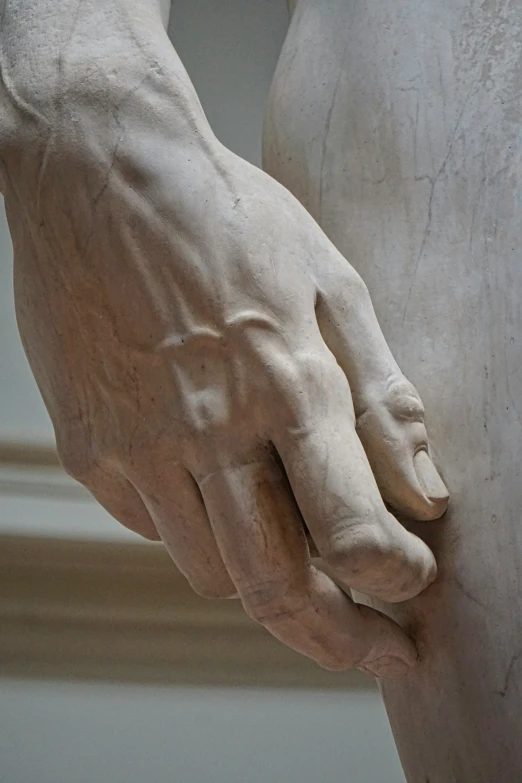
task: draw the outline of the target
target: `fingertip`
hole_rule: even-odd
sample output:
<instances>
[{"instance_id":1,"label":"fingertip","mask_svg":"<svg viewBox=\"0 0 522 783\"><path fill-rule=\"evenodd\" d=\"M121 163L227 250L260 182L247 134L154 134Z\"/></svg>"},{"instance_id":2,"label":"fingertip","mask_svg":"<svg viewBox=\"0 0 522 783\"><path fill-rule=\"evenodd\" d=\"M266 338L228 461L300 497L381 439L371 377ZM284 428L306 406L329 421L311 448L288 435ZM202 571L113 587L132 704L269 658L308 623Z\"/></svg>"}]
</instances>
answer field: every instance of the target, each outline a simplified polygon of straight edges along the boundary
<instances>
[{"instance_id":1,"label":"fingertip","mask_svg":"<svg viewBox=\"0 0 522 783\"><path fill-rule=\"evenodd\" d=\"M416 547L416 557L419 564L419 572L416 580L412 585L411 593L406 600L413 598L432 584L437 577L438 570L436 560L434 554L425 542L420 538L412 533L408 534L413 537Z\"/></svg>"},{"instance_id":2,"label":"fingertip","mask_svg":"<svg viewBox=\"0 0 522 783\"><path fill-rule=\"evenodd\" d=\"M430 556L430 560L429 564L427 568L426 581L426 588L436 580L438 573L438 569L435 557L429 549Z\"/></svg>"},{"instance_id":3,"label":"fingertip","mask_svg":"<svg viewBox=\"0 0 522 783\"><path fill-rule=\"evenodd\" d=\"M428 520L434 520L440 518L445 512L448 506L449 498L449 493L436 468L426 450L422 449L416 453L413 460L415 472L424 495L425 500L428 508L428 514L424 518Z\"/></svg>"},{"instance_id":4,"label":"fingertip","mask_svg":"<svg viewBox=\"0 0 522 783\"><path fill-rule=\"evenodd\" d=\"M392 516L395 528L396 538L405 557L402 562L399 562L400 568L393 585L393 589L389 588L385 596L376 596L389 603L401 603L415 597L428 587L437 578L437 565L434 554L423 540L411 532L407 530ZM408 567L403 566L407 563Z\"/></svg>"},{"instance_id":5,"label":"fingertip","mask_svg":"<svg viewBox=\"0 0 522 783\"><path fill-rule=\"evenodd\" d=\"M376 640L371 651L364 659L357 664L357 668L364 672L380 678L399 678L407 675L416 667L419 658L417 649L413 641L402 628L385 615L378 611L366 606L359 605L359 609L374 626L374 631L378 626L383 635Z\"/></svg>"},{"instance_id":6,"label":"fingertip","mask_svg":"<svg viewBox=\"0 0 522 783\"><path fill-rule=\"evenodd\" d=\"M419 432L415 433L416 438L395 421L390 431L389 420L370 416L368 412L363 422L359 422L357 431L369 461L383 499L395 510L417 521L430 521L440 518L446 511L449 499L449 493L430 457L424 438L426 434L422 426L422 445L415 451L415 440L418 444Z\"/></svg>"},{"instance_id":7,"label":"fingertip","mask_svg":"<svg viewBox=\"0 0 522 783\"><path fill-rule=\"evenodd\" d=\"M395 510L416 521L427 522L436 520L443 516L447 509L449 501L449 493L427 452L423 449L412 455L408 448L399 458L395 455L395 470L382 468L376 475L383 499Z\"/></svg>"},{"instance_id":8,"label":"fingertip","mask_svg":"<svg viewBox=\"0 0 522 783\"><path fill-rule=\"evenodd\" d=\"M375 661L372 661L371 664L359 665L357 668L365 673L372 675L380 679L398 679L410 674L416 664L411 664L396 656L385 656Z\"/></svg>"}]
</instances>

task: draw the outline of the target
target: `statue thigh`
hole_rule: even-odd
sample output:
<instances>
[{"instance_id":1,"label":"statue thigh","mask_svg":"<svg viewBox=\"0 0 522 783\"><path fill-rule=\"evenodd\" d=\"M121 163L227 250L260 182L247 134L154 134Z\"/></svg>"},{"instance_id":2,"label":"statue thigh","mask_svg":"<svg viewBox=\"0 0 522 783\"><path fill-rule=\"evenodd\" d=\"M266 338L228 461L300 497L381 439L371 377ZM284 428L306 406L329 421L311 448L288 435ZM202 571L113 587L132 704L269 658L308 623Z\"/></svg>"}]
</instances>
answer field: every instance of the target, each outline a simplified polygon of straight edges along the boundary
<instances>
[{"instance_id":1,"label":"statue thigh","mask_svg":"<svg viewBox=\"0 0 522 783\"><path fill-rule=\"evenodd\" d=\"M404 769L409 783L516 783L522 779L522 292L522 123L522 5L514 0L372 0L299 0L275 75L267 111L264 146L265 168L296 194L368 284L383 331L402 369L417 387L425 403L435 456L453 496L450 511L441 522L413 526L435 551L441 571L437 582L413 602L384 609L416 633L422 658L416 672L401 682L380 684Z\"/></svg>"}]
</instances>

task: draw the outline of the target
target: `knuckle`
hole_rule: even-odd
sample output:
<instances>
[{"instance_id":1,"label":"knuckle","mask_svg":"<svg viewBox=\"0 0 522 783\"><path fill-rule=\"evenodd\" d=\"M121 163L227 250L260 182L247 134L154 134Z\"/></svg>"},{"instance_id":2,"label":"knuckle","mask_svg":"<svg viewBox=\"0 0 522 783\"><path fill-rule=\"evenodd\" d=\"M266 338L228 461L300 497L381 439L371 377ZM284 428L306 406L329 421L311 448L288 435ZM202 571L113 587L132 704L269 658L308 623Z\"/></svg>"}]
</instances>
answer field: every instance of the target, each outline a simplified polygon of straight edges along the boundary
<instances>
[{"instance_id":1,"label":"knuckle","mask_svg":"<svg viewBox=\"0 0 522 783\"><path fill-rule=\"evenodd\" d=\"M90 449L84 444L75 444L71 442L57 444L57 451L60 462L65 472L77 481L87 486L93 483L95 478L99 474L100 466L100 462L92 453Z\"/></svg>"},{"instance_id":2,"label":"knuckle","mask_svg":"<svg viewBox=\"0 0 522 783\"><path fill-rule=\"evenodd\" d=\"M322 551L322 557L335 572L353 576L366 573L381 565L391 555L390 542L384 533L381 525L351 519L349 526L344 526L331 535L326 546Z\"/></svg>"},{"instance_id":3,"label":"knuckle","mask_svg":"<svg viewBox=\"0 0 522 783\"><path fill-rule=\"evenodd\" d=\"M156 542L161 541L161 537L157 530L153 527L147 528L137 526L132 528L138 535L145 539L149 541Z\"/></svg>"},{"instance_id":4,"label":"knuckle","mask_svg":"<svg viewBox=\"0 0 522 783\"><path fill-rule=\"evenodd\" d=\"M293 355L296 368L296 377L300 387L305 388L317 389L318 385L321 389L326 386L332 375L334 375L338 367L337 363L334 361L326 351L322 352L317 350L308 351L302 350Z\"/></svg>"},{"instance_id":5,"label":"knuckle","mask_svg":"<svg viewBox=\"0 0 522 783\"><path fill-rule=\"evenodd\" d=\"M285 397L299 382L294 355L283 340L278 340L265 341L253 349L254 367L259 366L262 374L270 387Z\"/></svg>"},{"instance_id":6,"label":"knuckle","mask_svg":"<svg viewBox=\"0 0 522 783\"><path fill-rule=\"evenodd\" d=\"M405 378L401 379L392 383L389 387L386 395L385 404L390 413L398 420L413 422L422 422L424 419L424 407L417 391L413 385Z\"/></svg>"},{"instance_id":7,"label":"knuckle","mask_svg":"<svg viewBox=\"0 0 522 783\"><path fill-rule=\"evenodd\" d=\"M340 369L334 360L326 352L314 351L300 351L288 358L289 368L287 375L287 382L283 390L281 411L283 419L288 427L299 430L304 427L307 431L311 425L323 411L323 406L328 406L331 402L334 391L338 389Z\"/></svg>"},{"instance_id":8,"label":"knuckle","mask_svg":"<svg viewBox=\"0 0 522 783\"><path fill-rule=\"evenodd\" d=\"M350 529L333 537L322 557L337 574L351 586L387 601L394 602L405 600L414 596L433 578L432 563L412 550L381 525L370 526L365 523L355 530Z\"/></svg>"},{"instance_id":9,"label":"knuckle","mask_svg":"<svg viewBox=\"0 0 522 783\"><path fill-rule=\"evenodd\" d=\"M270 626L297 618L309 605L309 599L304 591L289 589L288 581L276 580L258 585L242 593L242 598L244 609L250 618L266 626Z\"/></svg>"},{"instance_id":10,"label":"knuckle","mask_svg":"<svg viewBox=\"0 0 522 783\"><path fill-rule=\"evenodd\" d=\"M403 376L395 377L379 387L366 393L357 405L356 429L370 458L377 458L393 444L397 445L401 444L409 448L413 445L426 443L427 437L424 422L424 408L416 388Z\"/></svg>"},{"instance_id":11,"label":"knuckle","mask_svg":"<svg viewBox=\"0 0 522 783\"><path fill-rule=\"evenodd\" d=\"M347 291L351 296L364 297L369 297L369 292L365 282L356 270L347 262L341 268L336 276L335 293L342 295L346 295Z\"/></svg>"},{"instance_id":12,"label":"knuckle","mask_svg":"<svg viewBox=\"0 0 522 783\"><path fill-rule=\"evenodd\" d=\"M185 403L188 415L189 429L193 436L202 439L214 437L230 422L230 401L227 391L227 384L216 377L213 383L209 381L204 388L186 394Z\"/></svg>"},{"instance_id":13,"label":"knuckle","mask_svg":"<svg viewBox=\"0 0 522 783\"><path fill-rule=\"evenodd\" d=\"M238 594L231 580L215 578L206 578L190 576L188 580L195 593L202 598L210 600L234 598Z\"/></svg>"},{"instance_id":14,"label":"knuckle","mask_svg":"<svg viewBox=\"0 0 522 783\"><path fill-rule=\"evenodd\" d=\"M348 651L344 649L343 650L331 649L325 646L323 647L316 657L316 661L321 668L330 671L344 671L355 667L355 661Z\"/></svg>"},{"instance_id":15,"label":"knuckle","mask_svg":"<svg viewBox=\"0 0 522 783\"><path fill-rule=\"evenodd\" d=\"M357 271L343 258L334 273L329 276L328 282L324 290L324 296L320 296L318 304L328 309L332 307L337 311L343 311L353 302L370 301L370 295L367 286Z\"/></svg>"}]
</instances>

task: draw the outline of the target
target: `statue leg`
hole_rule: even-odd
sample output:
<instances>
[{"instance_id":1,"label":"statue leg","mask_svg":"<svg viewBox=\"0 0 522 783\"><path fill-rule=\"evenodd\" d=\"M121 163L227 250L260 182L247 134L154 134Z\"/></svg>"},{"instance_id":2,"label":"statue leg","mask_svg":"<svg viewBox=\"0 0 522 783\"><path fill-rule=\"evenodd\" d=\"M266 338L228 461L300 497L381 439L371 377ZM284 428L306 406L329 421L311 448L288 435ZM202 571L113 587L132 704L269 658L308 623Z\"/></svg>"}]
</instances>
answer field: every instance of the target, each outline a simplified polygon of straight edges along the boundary
<instances>
[{"instance_id":1,"label":"statue leg","mask_svg":"<svg viewBox=\"0 0 522 783\"><path fill-rule=\"evenodd\" d=\"M414 601L385 610L415 632L422 657L416 672L403 681L382 683L382 692L408 782L414 783L519 783L522 779L522 59L522 3L511 0L299 0L271 90L265 133L265 168L297 195L367 282L383 329L402 369L418 389L427 407L429 431L453 501L444 520L414 528L436 551L440 572L437 582Z\"/></svg>"}]
</instances>

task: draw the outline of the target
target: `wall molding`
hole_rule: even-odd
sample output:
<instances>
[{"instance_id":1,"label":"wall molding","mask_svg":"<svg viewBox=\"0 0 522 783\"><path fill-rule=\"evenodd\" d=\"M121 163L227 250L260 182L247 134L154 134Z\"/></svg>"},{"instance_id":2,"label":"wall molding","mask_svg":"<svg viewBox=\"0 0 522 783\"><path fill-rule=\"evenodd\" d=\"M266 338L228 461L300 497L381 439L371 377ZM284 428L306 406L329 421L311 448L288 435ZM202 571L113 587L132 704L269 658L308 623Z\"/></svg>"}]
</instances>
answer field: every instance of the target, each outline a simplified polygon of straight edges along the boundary
<instances>
[{"instance_id":1,"label":"wall molding","mask_svg":"<svg viewBox=\"0 0 522 783\"><path fill-rule=\"evenodd\" d=\"M341 690L374 688L373 680L357 672L335 673L325 671L280 644L263 629L247 618L237 601L205 601L194 594L160 545L45 539L17 536L0 536L0 675L238 686L320 688Z\"/></svg>"},{"instance_id":2,"label":"wall molding","mask_svg":"<svg viewBox=\"0 0 522 783\"><path fill-rule=\"evenodd\" d=\"M128 542L70 537L44 537L33 532L39 528L35 518L23 536L0 530L0 676L42 677L241 686L358 689L375 688L374 681L358 672L329 673L281 644L245 615L238 601L207 601L195 595L162 546L137 539ZM18 499L37 498L36 515L58 499L65 516L85 512L85 503L93 504L93 516L100 511L87 491L62 472L54 447L27 443L0 442L0 497L9 495L11 515Z\"/></svg>"},{"instance_id":3,"label":"wall molding","mask_svg":"<svg viewBox=\"0 0 522 783\"><path fill-rule=\"evenodd\" d=\"M58 470L62 470L56 449L52 444L22 441L6 440L0 438L0 465L21 466L25 466L37 468L54 468Z\"/></svg>"}]
</instances>

